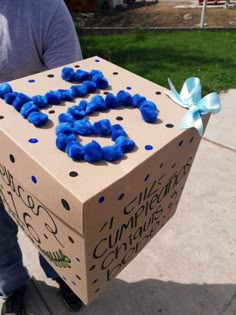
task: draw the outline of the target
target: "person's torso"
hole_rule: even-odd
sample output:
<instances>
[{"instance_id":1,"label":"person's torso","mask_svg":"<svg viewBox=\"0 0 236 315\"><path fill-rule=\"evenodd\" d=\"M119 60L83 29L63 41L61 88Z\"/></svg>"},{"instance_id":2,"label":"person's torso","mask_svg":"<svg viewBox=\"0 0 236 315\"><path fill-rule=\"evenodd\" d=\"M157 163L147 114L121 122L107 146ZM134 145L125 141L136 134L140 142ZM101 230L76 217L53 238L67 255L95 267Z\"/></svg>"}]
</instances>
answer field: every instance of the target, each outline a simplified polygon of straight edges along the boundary
<instances>
[{"instance_id":1,"label":"person's torso","mask_svg":"<svg viewBox=\"0 0 236 315\"><path fill-rule=\"evenodd\" d=\"M0 3L0 82L4 82L26 76L43 70L42 56L44 47L43 39L44 35L43 32L47 29L47 25L43 25L45 22L44 12L35 12L37 9L37 2L42 2L37 0L1 0ZM40 10L40 5L38 5L38 10Z\"/></svg>"}]
</instances>

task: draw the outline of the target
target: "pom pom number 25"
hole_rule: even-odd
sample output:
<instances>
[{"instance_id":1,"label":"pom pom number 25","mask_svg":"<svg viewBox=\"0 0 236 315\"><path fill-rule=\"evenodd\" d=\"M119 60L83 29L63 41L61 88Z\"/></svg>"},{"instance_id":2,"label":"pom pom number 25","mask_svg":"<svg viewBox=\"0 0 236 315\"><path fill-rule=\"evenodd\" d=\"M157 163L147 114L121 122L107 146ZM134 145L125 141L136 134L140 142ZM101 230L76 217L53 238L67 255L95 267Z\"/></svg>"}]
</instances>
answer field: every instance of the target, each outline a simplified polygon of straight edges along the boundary
<instances>
[{"instance_id":1,"label":"pom pom number 25","mask_svg":"<svg viewBox=\"0 0 236 315\"><path fill-rule=\"evenodd\" d=\"M104 100L102 96L97 95L92 98L90 102L83 100L77 105L68 108L67 113L59 114L59 124L56 128L56 136L57 134L56 144L59 149L66 152L68 156L75 160L84 160L91 163L103 160L111 162L122 158L123 154L130 152L135 146L134 141L128 138L126 133L120 124L111 125L109 119L104 119L96 122L92 125L89 120L85 117L90 115L96 111L102 111L102 112L120 107L130 107L139 108L143 119L148 123L152 123L156 122L158 116L158 112L155 104L146 100L146 98L137 94L132 97L129 93L122 90L117 93L116 97L113 93L108 93ZM73 81L80 77L79 81L81 81L85 78L84 84L88 82L88 79L92 78L92 80L103 77L103 75L100 71L94 70L90 74L78 69L75 73L72 68L65 67L62 71L62 78L68 81ZM84 146L75 140L77 135L86 136L92 136L111 137L114 144L110 146L101 147L98 142L94 141L94 140ZM103 84L103 88L107 88L108 86ZM95 76L92 75L96 72Z\"/></svg>"},{"instance_id":2,"label":"pom pom number 25","mask_svg":"<svg viewBox=\"0 0 236 315\"><path fill-rule=\"evenodd\" d=\"M95 95L89 102L83 100L77 105L72 106L68 108L66 113L60 114L58 118L59 123L56 129L56 144L57 148L67 153L70 158L77 161L84 160L91 163L97 162L103 160L110 162L121 159L124 154L132 151L135 146L134 140L129 139L122 126L118 124L112 125L108 119L104 119L96 122L92 125L86 117L97 111L106 111L120 107L132 107L140 110L143 120L148 123L153 123L157 121L158 115L158 111L156 105L143 96L136 94L132 96L127 92L121 90L115 95L108 93L105 98L99 95ZM13 92L11 86L7 83L0 85L0 96L6 103L11 105L26 119L36 127L41 127L47 122L48 116L44 113L40 112L40 109L45 108L49 105L58 105L63 101L71 101L78 97L85 97L87 94L96 92L97 89L105 89L110 85L100 70L94 70L87 72L80 69L76 71L69 67L63 67L61 75L62 79L71 83L75 82L81 84L73 85L67 90L50 91L44 95L36 95L31 98L23 93ZM111 137L114 145L102 147L94 140L84 146L76 140L78 135L83 136L90 136Z\"/></svg>"}]
</instances>

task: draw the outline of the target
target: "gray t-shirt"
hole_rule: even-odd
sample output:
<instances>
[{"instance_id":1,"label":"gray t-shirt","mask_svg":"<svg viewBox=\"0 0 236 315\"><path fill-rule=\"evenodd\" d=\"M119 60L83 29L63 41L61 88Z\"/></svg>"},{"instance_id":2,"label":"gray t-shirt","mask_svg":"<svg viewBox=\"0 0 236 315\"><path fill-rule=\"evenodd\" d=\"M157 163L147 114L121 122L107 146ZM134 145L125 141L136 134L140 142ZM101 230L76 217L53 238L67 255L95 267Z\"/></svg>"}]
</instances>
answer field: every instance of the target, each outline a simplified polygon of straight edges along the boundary
<instances>
[{"instance_id":1,"label":"gray t-shirt","mask_svg":"<svg viewBox=\"0 0 236 315\"><path fill-rule=\"evenodd\" d=\"M82 56L80 47L71 16L66 7L63 0L0 0L0 82L5 82L45 70L50 69L80 60Z\"/></svg>"}]
</instances>

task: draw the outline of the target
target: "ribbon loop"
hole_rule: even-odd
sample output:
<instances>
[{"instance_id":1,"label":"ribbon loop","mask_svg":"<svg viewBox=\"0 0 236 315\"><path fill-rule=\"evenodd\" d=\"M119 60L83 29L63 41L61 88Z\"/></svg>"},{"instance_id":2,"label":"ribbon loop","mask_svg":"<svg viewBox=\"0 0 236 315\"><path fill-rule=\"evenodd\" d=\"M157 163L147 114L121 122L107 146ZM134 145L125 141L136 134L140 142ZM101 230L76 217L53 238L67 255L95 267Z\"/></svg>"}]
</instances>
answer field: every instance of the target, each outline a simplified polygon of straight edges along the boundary
<instances>
[{"instance_id":1,"label":"ribbon loop","mask_svg":"<svg viewBox=\"0 0 236 315\"><path fill-rule=\"evenodd\" d=\"M209 94L202 98L201 97L201 86L200 79L195 77L190 77L185 81L181 90L180 95L176 90L173 84L169 78L168 81L171 91L167 93L167 96L171 98L175 102L179 105L185 108L189 109L183 117L179 125L179 129L184 129L194 127L196 128L201 136L203 135L203 125L201 116L210 113L216 113L220 111L221 107L219 96L214 92Z\"/></svg>"}]
</instances>

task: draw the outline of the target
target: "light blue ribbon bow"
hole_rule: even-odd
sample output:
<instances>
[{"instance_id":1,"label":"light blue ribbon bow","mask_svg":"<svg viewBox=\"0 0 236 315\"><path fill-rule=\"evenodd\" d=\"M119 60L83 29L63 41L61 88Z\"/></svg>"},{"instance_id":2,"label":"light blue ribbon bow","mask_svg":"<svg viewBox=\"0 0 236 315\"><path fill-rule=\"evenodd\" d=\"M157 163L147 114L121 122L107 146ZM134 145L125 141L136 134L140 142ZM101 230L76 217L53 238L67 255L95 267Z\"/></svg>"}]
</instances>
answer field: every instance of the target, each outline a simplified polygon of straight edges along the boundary
<instances>
[{"instance_id":1,"label":"light blue ribbon bow","mask_svg":"<svg viewBox=\"0 0 236 315\"><path fill-rule=\"evenodd\" d=\"M205 115L209 113L216 113L220 111L221 107L220 101L218 95L214 92L209 94L202 98L201 97L201 84L199 78L191 77L186 80L181 90L180 95L176 90L173 84L169 78L168 81L171 91L166 94L175 102L181 106L189 109L183 117L179 125L179 129L184 129L194 127L196 128L201 136L203 135L203 125L201 115Z\"/></svg>"}]
</instances>

